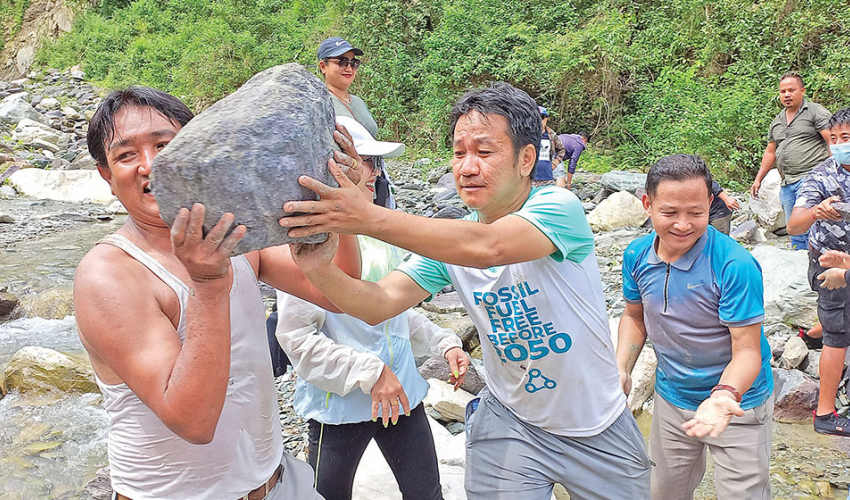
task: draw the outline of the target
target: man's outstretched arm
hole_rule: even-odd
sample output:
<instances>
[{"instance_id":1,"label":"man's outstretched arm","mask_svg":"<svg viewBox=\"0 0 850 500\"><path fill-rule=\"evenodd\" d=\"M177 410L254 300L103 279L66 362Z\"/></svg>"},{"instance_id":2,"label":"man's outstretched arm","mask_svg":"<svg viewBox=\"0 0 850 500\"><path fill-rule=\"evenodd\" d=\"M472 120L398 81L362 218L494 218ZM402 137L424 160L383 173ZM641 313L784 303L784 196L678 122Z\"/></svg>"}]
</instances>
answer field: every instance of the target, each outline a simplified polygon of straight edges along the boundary
<instances>
[{"instance_id":1,"label":"man's outstretched arm","mask_svg":"<svg viewBox=\"0 0 850 500\"><path fill-rule=\"evenodd\" d=\"M341 188L331 188L309 177L302 177L298 182L322 195L321 201L287 202L283 208L288 212L301 212L309 214L281 219L281 225L292 228L289 233L293 238L327 231L348 234L364 234L438 261L461 266L484 268L534 260L550 255L557 250L553 242L532 223L518 216L505 216L490 224L471 221L427 218L386 209L365 201L354 184L345 177L338 168L330 168Z\"/></svg>"},{"instance_id":2,"label":"man's outstretched arm","mask_svg":"<svg viewBox=\"0 0 850 500\"><path fill-rule=\"evenodd\" d=\"M379 281L374 283L353 278L341 270L332 260L338 236L334 235L326 242L319 245L300 244L292 245L292 256L307 279L335 306L345 313L353 316L373 325L395 316L426 299L430 294L404 273L395 270Z\"/></svg>"}]
</instances>

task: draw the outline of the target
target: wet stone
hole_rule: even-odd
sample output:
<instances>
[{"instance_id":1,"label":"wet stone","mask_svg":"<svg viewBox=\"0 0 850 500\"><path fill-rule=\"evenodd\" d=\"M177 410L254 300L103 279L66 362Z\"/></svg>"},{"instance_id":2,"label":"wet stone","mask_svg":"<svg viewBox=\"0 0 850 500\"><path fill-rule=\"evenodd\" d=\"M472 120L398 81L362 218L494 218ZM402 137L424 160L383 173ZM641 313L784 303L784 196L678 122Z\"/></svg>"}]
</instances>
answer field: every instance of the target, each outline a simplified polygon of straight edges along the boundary
<instances>
[{"instance_id":1,"label":"wet stone","mask_svg":"<svg viewBox=\"0 0 850 500\"><path fill-rule=\"evenodd\" d=\"M295 241L314 243L325 241L327 234L321 234L299 239L290 238L278 221L286 215L281 208L286 201L316 199L315 193L297 184L298 176L307 175L332 186L337 185L327 170L327 164L336 146L333 138L334 114L330 93L321 81L300 65L292 63L270 68L254 76L237 91L214 104L187 124L157 157L152 167L151 184L163 219L170 225L181 207L189 207L196 202L204 203L207 212L204 229L207 233L225 212L233 212L237 223L247 226L247 233L233 252L238 254Z\"/></svg>"}]
</instances>

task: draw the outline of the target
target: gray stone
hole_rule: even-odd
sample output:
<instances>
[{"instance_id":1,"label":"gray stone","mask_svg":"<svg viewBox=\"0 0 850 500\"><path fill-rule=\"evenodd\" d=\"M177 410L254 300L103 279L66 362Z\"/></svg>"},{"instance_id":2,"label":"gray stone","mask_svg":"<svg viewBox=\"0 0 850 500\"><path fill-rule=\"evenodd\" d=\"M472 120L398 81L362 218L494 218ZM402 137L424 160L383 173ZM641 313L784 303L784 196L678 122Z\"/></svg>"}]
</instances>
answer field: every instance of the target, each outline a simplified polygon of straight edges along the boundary
<instances>
[{"instance_id":1,"label":"gray stone","mask_svg":"<svg viewBox=\"0 0 850 500\"><path fill-rule=\"evenodd\" d=\"M436 202L441 201L445 201L454 198L459 197L458 193L452 189L448 189L444 191L436 194L432 199Z\"/></svg>"},{"instance_id":2,"label":"gray stone","mask_svg":"<svg viewBox=\"0 0 850 500\"><path fill-rule=\"evenodd\" d=\"M746 241L750 239L754 233L757 227L757 224L755 220L747 220L735 228L730 232L730 237L738 241Z\"/></svg>"},{"instance_id":3,"label":"gray stone","mask_svg":"<svg viewBox=\"0 0 850 500\"><path fill-rule=\"evenodd\" d=\"M16 221L15 220L12 216L5 214L0 213L0 224L5 223L13 223Z\"/></svg>"},{"instance_id":4,"label":"gray stone","mask_svg":"<svg viewBox=\"0 0 850 500\"><path fill-rule=\"evenodd\" d=\"M445 381L449 380L450 374L450 369L448 364L443 358L431 357L419 367L419 372L426 380L432 378ZM485 385L483 378L478 373L476 369L470 364L468 371L464 378L464 382L460 388L474 395L478 393Z\"/></svg>"},{"instance_id":5,"label":"gray stone","mask_svg":"<svg viewBox=\"0 0 850 500\"><path fill-rule=\"evenodd\" d=\"M792 336L787 341L780 359L780 367L788 369L797 368L808 356L808 348L800 336Z\"/></svg>"},{"instance_id":6,"label":"gray stone","mask_svg":"<svg viewBox=\"0 0 850 500\"><path fill-rule=\"evenodd\" d=\"M93 170L97 167L95 161L87 151L80 154L68 165L67 170Z\"/></svg>"},{"instance_id":7,"label":"gray stone","mask_svg":"<svg viewBox=\"0 0 850 500\"><path fill-rule=\"evenodd\" d=\"M451 188L456 189L455 179L453 173L449 172L442 175L437 182L437 186L440 187Z\"/></svg>"},{"instance_id":8,"label":"gray stone","mask_svg":"<svg viewBox=\"0 0 850 500\"><path fill-rule=\"evenodd\" d=\"M597 204L590 202L584 202L582 204L584 211L586 214L592 211L596 208Z\"/></svg>"},{"instance_id":9,"label":"gray stone","mask_svg":"<svg viewBox=\"0 0 850 500\"><path fill-rule=\"evenodd\" d=\"M798 370L789 370L778 368L773 368L775 405L774 420L785 422L811 422L812 416L812 410L817 406L818 384L815 379Z\"/></svg>"},{"instance_id":10,"label":"gray stone","mask_svg":"<svg viewBox=\"0 0 850 500\"><path fill-rule=\"evenodd\" d=\"M462 303L457 292L449 292L437 296L432 300L427 302L423 302L421 306L427 311L444 314L454 312L466 312L465 308Z\"/></svg>"},{"instance_id":11,"label":"gray stone","mask_svg":"<svg viewBox=\"0 0 850 500\"><path fill-rule=\"evenodd\" d=\"M808 259L806 251L794 251L782 249L771 245L759 245L752 250L752 254L758 261L762 269L764 284L764 302L766 318L765 323L782 323L810 328L817 322L817 293L811 290L807 277L808 267Z\"/></svg>"},{"instance_id":12,"label":"gray stone","mask_svg":"<svg viewBox=\"0 0 850 500\"><path fill-rule=\"evenodd\" d=\"M0 122L8 124L16 124L25 119L30 119L41 123L48 124L48 119L43 115L34 109L29 103L22 99L9 97L0 102Z\"/></svg>"},{"instance_id":13,"label":"gray stone","mask_svg":"<svg viewBox=\"0 0 850 500\"><path fill-rule=\"evenodd\" d=\"M623 191L627 191L633 194L640 188L645 187L647 174L629 172L613 170L602 175L601 184L607 189L614 192Z\"/></svg>"},{"instance_id":14,"label":"gray stone","mask_svg":"<svg viewBox=\"0 0 850 500\"><path fill-rule=\"evenodd\" d=\"M60 103L57 99L50 97L44 98L39 102L39 106L45 109L50 110L58 109L60 107Z\"/></svg>"},{"instance_id":15,"label":"gray stone","mask_svg":"<svg viewBox=\"0 0 850 500\"><path fill-rule=\"evenodd\" d=\"M835 210L839 212L843 220L850 221L850 203L846 202L833 202L831 205Z\"/></svg>"},{"instance_id":16,"label":"gray stone","mask_svg":"<svg viewBox=\"0 0 850 500\"><path fill-rule=\"evenodd\" d=\"M470 213L462 208L451 206L449 206L441 209L432 216L433 218L456 219L464 217Z\"/></svg>"},{"instance_id":17,"label":"gray stone","mask_svg":"<svg viewBox=\"0 0 850 500\"><path fill-rule=\"evenodd\" d=\"M338 186L326 168L336 146L333 137L335 119L330 93L321 81L300 65L291 63L270 68L254 76L238 90L213 105L188 123L157 157L152 167L151 184L163 219L170 225L180 208L199 202L206 206L205 232L209 231L225 212L233 212L237 224L244 224L249 230L234 250L236 254L296 241L314 243L325 241L327 234L320 234L296 240L288 236L288 230L279 225L279 218L289 215L282 210L283 203L293 200L315 200L317 195L297 183L298 176L307 175L332 186Z\"/></svg>"},{"instance_id":18,"label":"gray stone","mask_svg":"<svg viewBox=\"0 0 850 500\"><path fill-rule=\"evenodd\" d=\"M804 372L812 376L812 377L819 378L819 363L821 355L821 351L811 350L808 353L808 357L805 368Z\"/></svg>"},{"instance_id":19,"label":"gray stone","mask_svg":"<svg viewBox=\"0 0 850 500\"><path fill-rule=\"evenodd\" d=\"M94 479L85 486L84 490L89 496L91 500L110 500L112 497L112 492L111 483L109 475L109 467L108 466L98 470Z\"/></svg>"}]
</instances>

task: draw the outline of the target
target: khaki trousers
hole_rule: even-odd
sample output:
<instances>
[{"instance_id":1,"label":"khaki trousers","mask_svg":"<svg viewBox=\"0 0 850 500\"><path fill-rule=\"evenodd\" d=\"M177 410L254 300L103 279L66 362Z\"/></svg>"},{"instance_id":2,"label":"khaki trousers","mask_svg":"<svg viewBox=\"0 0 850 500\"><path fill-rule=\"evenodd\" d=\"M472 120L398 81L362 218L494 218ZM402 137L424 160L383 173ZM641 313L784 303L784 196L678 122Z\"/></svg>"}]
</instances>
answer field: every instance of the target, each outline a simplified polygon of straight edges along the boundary
<instances>
[{"instance_id":1,"label":"khaki trousers","mask_svg":"<svg viewBox=\"0 0 850 500\"><path fill-rule=\"evenodd\" d=\"M706 446L710 449L715 465L715 485L718 500L746 499L750 500L770 500L769 463L770 459L774 400L772 395L763 405L746 411L744 417L734 417L724 433L715 439L706 436L702 438L688 437L680 425L692 418L695 412L679 408L666 401L656 391L650 435L650 456L655 465L652 469L651 480L651 500L692 500L697 487L703 479L706 465Z\"/></svg>"}]
</instances>

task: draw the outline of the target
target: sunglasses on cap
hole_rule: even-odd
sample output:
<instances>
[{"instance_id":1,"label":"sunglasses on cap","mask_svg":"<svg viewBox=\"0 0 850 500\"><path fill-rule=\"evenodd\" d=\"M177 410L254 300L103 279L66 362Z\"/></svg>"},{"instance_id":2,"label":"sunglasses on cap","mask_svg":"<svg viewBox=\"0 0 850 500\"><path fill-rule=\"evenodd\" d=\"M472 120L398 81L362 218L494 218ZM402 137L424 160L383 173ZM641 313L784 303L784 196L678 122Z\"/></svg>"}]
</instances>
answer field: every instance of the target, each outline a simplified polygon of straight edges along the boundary
<instances>
[{"instance_id":1,"label":"sunglasses on cap","mask_svg":"<svg viewBox=\"0 0 850 500\"><path fill-rule=\"evenodd\" d=\"M345 68L351 65L352 69L357 70L361 64L361 60L357 58L350 59L344 56L337 57L329 57L324 60L332 60L336 61L340 68Z\"/></svg>"}]
</instances>

